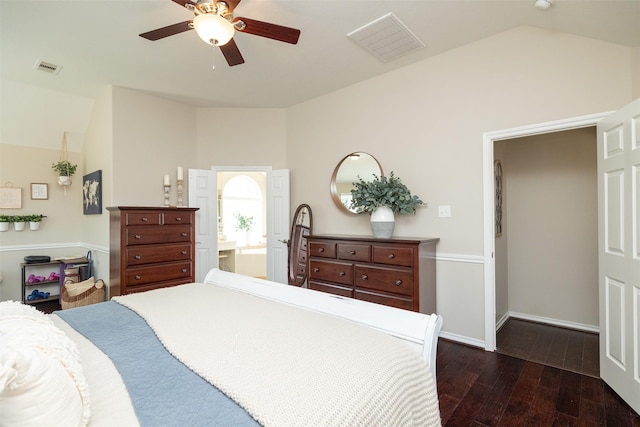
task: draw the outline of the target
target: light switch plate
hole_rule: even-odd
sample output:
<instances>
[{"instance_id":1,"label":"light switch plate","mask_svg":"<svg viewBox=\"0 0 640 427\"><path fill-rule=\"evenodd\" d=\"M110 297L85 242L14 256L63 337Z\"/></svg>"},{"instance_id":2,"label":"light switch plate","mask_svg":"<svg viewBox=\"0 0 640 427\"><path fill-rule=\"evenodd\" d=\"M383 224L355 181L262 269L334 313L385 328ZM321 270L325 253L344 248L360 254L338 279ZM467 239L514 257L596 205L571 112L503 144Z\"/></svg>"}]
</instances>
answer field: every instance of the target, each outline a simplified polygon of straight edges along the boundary
<instances>
[{"instance_id":1,"label":"light switch plate","mask_svg":"<svg viewBox=\"0 0 640 427\"><path fill-rule=\"evenodd\" d=\"M447 205L442 205L444 206L438 206L438 216L442 218L446 218L451 217L451 206Z\"/></svg>"}]
</instances>

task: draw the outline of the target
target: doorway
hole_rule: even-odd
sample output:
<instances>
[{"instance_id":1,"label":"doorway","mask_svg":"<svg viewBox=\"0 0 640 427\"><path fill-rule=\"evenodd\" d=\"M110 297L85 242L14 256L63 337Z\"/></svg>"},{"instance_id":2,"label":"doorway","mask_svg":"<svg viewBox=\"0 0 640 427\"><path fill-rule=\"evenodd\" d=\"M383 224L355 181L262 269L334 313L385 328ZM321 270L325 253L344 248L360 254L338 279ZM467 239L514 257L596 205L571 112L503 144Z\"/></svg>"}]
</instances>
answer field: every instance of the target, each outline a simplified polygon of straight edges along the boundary
<instances>
[{"instance_id":1,"label":"doorway","mask_svg":"<svg viewBox=\"0 0 640 427\"><path fill-rule=\"evenodd\" d=\"M511 139L594 126L602 118L610 114L610 112L563 120L485 133L483 137L483 166L484 220L484 236L485 314L485 349L489 351L496 351L496 327L498 322L496 302L496 231L495 216L494 149L495 142Z\"/></svg>"},{"instance_id":2,"label":"doorway","mask_svg":"<svg viewBox=\"0 0 640 427\"><path fill-rule=\"evenodd\" d=\"M265 171L217 171L218 227L218 250L219 268L223 270L265 279L267 275L267 250L266 239L267 235L266 204L267 177Z\"/></svg>"}]
</instances>

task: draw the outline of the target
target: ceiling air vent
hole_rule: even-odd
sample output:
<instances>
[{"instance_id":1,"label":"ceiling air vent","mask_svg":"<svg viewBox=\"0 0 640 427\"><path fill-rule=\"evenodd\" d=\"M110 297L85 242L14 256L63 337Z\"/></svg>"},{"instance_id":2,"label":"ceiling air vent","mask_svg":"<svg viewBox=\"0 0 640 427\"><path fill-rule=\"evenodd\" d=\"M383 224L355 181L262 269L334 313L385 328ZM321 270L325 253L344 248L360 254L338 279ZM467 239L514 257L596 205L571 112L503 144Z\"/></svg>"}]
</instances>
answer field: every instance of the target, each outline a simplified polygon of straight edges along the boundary
<instances>
[{"instance_id":1,"label":"ceiling air vent","mask_svg":"<svg viewBox=\"0 0 640 427\"><path fill-rule=\"evenodd\" d=\"M393 13L389 13L347 34L348 37L383 62L388 62L413 51L425 47L424 43L413 34Z\"/></svg>"},{"instance_id":2,"label":"ceiling air vent","mask_svg":"<svg viewBox=\"0 0 640 427\"><path fill-rule=\"evenodd\" d=\"M62 67L62 66L57 65L43 61L39 60L35 63L34 69L57 75Z\"/></svg>"}]
</instances>

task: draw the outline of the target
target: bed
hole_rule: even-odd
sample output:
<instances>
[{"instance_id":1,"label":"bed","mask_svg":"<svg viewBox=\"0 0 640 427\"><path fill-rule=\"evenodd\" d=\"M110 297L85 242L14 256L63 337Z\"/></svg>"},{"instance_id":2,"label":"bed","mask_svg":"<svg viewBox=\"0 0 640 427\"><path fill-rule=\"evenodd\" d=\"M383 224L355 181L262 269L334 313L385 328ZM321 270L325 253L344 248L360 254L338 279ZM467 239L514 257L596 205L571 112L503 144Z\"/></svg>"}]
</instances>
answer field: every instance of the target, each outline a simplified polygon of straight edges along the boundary
<instances>
[{"instance_id":1,"label":"bed","mask_svg":"<svg viewBox=\"0 0 640 427\"><path fill-rule=\"evenodd\" d=\"M181 426L344 426L440 425L435 375L435 351L442 318L340 297L213 269L202 282L116 297L110 301L44 315L28 306L11 302L0 302L0 414L0 425Z\"/></svg>"}]
</instances>

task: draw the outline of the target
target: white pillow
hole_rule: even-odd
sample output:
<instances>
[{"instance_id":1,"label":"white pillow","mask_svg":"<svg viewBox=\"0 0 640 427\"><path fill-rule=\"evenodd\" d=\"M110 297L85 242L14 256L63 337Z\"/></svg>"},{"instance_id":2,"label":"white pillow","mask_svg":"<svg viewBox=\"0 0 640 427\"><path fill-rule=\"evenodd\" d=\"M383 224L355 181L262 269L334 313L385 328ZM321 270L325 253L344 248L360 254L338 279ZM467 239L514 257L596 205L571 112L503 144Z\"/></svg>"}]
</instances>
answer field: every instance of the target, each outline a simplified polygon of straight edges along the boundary
<instances>
[{"instance_id":1,"label":"white pillow","mask_svg":"<svg viewBox=\"0 0 640 427\"><path fill-rule=\"evenodd\" d=\"M0 426L87 426L90 416L88 387L80 363L77 347L47 316L30 306L11 301L0 302L0 415Z\"/></svg>"}]
</instances>

